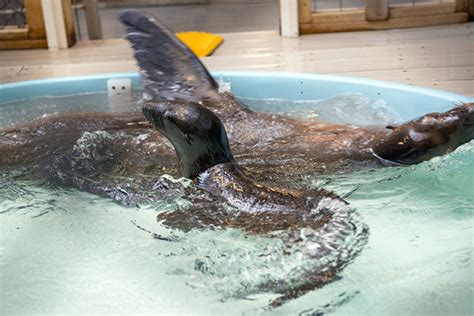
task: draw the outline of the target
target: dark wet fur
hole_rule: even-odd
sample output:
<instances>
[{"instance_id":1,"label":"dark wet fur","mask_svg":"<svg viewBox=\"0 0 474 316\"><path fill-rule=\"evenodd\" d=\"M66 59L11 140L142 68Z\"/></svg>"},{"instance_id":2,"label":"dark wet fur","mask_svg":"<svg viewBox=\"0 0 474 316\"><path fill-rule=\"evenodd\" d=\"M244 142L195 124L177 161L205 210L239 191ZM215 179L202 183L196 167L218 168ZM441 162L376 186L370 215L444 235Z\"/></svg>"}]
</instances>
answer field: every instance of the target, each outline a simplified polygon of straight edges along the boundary
<instances>
[{"instance_id":1,"label":"dark wet fur","mask_svg":"<svg viewBox=\"0 0 474 316\"><path fill-rule=\"evenodd\" d=\"M120 16L130 33L128 37L134 48L146 92L145 99L184 100L199 102L217 114L224 124L235 159L241 167L258 180L273 182L288 178L297 179L301 177L352 171L362 168L416 163L448 152L472 138L472 104L466 104L446 113L428 114L427 118L435 115L438 119L425 134L427 139L421 144L410 140L409 133L412 129L425 128L426 124L416 119L393 129L381 127L360 127L319 122L310 122L264 113L255 112L243 106L229 93L217 93L216 84L200 61L169 31L158 22L132 11L127 11ZM157 176L164 173L178 175L174 158L174 153L167 140L150 131L146 126L127 126L126 114L106 114L108 118L90 113L63 113L14 128L0 130L0 166L9 167L16 165L37 164L38 178L44 177L44 169L57 170L58 176L54 178L54 172L47 173L53 183L70 185L98 194L102 191L101 185L114 186L114 176L138 178L148 176L153 172ZM112 137L117 137L110 152L108 163L113 160L115 168L105 168L100 165L101 158L95 163L96 156L75 157L73 147L83 131L110 130ZM147 165L143 165L141 159L124 159L125 154L133 148L146 154L146 150L139 150L139 146L150 147L152 142L160 148L160 152L149 152ZM82 177L82 171L69 165L88 164L89 174L95 174L95 184L85 186L82 181L68 181L78 171L78 177ZM134 137L145 133L152 133L153 137L138 144L132 144ZM452 128L444 128L443 120L450 118L456 112L460 119L453 121ZM131 122L145 120L140 113L129 114ZM51 162L62 161L50 168ZM117 132L131 135L125 137ZM54 126L64 126L58 129Z\"/></svg>"},{"instance_id":2,"label":"dark wet fur","mask_svg":"<svg viewBox=\"0 0 474 316\"><path fill-rule=\"evenodd\" d=\"M309 227L308 236L335 219L330 212L313 214L309 211L324 197L336 200L340 198L327 191L300 191L289 188L283 189L267 184L291 180L292 186L298 177L303 176L353 170L357 168L395 162L406 164L418 162L436 155L441 155L472 139L473 113L474 104L465 104L445 113L434 113L395 127L359 127L304 121L252 111L241 105L230 93L218 94L216 84L200 61L187 48L159 23L134 11L128 11L120 16L127 28L139 64L146 93L145 102L180 103L195 102L213 111L223 122L235 160L240 166L241 170L234 165L209 166L209 175L188 188L160 176L165 173L179 175L174 150L165 138L150 130L141 114L66 113L48 117L25 125L0 130L0 167L5 170L28 165L27 174L36 179L47 177L52 184L70 186L112 198L126 205L184 197L194 204L189 207L177 207L176 211L160 214L159 219L166 225L184 230L204 228L236 227L255 234L265 234L280 230L288 231L284 237L290 248L301 243L298 231ZM279 280L262 286L261 290L271 290L284 295L275 305L329 282L351 259L344 258L333 270L324 271L310 270L299 280ZM229 180L231 187L215 186L222 177ZM362 229L359 244L363 245L368 232ZM349 232L352 228L350 216L344 223ZM279 211L271 212L272 203L280 205ZM353 258L361 250L356 248L349 258ZM146 140L139 140L142 134L150 134ZM250 206L257 206L258 212L251 212ZM238 173L252 174L252 179ZM194 177L196 172L191 171L189 175ZM198 186L208 190L203 192Z\"/></svg>"},{"instance_id":3,"label":"dark wet fur","mask_svg":"<svg viewBox=\"0 0 474 316\"><path fill-rule=\"evenodd\" d=\"M474 103L459 106L443 113L430 113L404 124L391 126L386 127L392 130L392 133L381 142L374 147L374 152L382 158L404 164L411 164L430 159L436 156L443 155L452 151L461 145L468 142L474 138Z\"/></svg>"},{"instance_id":4,"label":"dark wet fur","mask_svg":"<svg viewBox=\"0 0 474 316\"><path fill-rule=\"evenodd\" d=\"M178 39L165 27L152 17L140 14L131 10L127 10L120 13L120 20L126 26L127 32L127 38L132 44L134 51L135 57L142 71L141 76L144 86L153 87L147 91L155 97L159 97L165 99L171 99L180 98L186 100L198 101L201 97L213 92L217 88L217 84L202 64L189 49L189 48Z\"/></svg>"},{"instance_id":5,"label":"dark wet fur","mask_svg":"<svg viewBox=\"0 0 474 316\"><path fill-rule=\"evenodd\" d=\"M337 272L355 257L365 243L368 229L358 220L358 215L351 209L346 202L333 193L322 189L315 191L296 190L258 182L246 176L233 158L223 124L213 112L198 103L181 100L148 100L143 107L143 112L156 129L169 139L177 153L181 174L193 180L197 187L209 194L200 197L201 201L193 200L193 206L159 214L158 219L165 225L183 230L225 227L242 229L252 234L266 235L278 231L287 245L289 252L294 251L295 247L302 247L297 251L307 252L309 257L315 261L326 255L336 256L347 240L354 240L353 247L344 255L339 258L328 268L310 268L301 275L302 280L280 280L266 284L262 284L258 291L270 290L282 294L281 298L273 302L272 306L277 306L287 300L298 297L313 289L320 287L334 278ZM309 254L312 248L318 249L315 253ZM304 245L303 238L310 243ZM302 236L303 229L307 232Z\"/></svg>"}]
</instances>

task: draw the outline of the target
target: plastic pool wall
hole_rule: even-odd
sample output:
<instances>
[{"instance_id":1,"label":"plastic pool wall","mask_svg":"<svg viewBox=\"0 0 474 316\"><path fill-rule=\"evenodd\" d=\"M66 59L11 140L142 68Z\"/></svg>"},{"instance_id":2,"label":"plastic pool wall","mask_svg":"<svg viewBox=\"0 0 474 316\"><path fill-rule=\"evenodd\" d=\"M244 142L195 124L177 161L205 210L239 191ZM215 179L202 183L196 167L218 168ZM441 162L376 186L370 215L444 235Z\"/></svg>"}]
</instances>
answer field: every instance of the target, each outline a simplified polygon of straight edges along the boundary
<instances>
[{"instance_id":1,"label":"plastic pool wall","mask_svg":"<svg viewBox=\"0 0 474 316\"><path fill-rule=\"evenodd\" d=\"M292 100L301 100L324 99L341 93L350 92L361 93L372 99L383 99L392 107L399 112L404 120L408 120L430 112L445 111L451 108L455 104L465 102L473 102L474 98L448 92L393 83L360 78L296 73L248 72L215 72L211 74L218 80L223 80L231 83L231 90L235 96L250 98L278 98ZM0 103L10 101L38 96L49 96L71 95L81 93L106 91L106 83L108 79L125 77L132 79L133 88L141 88L139 73L116 73L88 76L59 78L8 83L0 85Z\"/></svg>"}]
</instances>

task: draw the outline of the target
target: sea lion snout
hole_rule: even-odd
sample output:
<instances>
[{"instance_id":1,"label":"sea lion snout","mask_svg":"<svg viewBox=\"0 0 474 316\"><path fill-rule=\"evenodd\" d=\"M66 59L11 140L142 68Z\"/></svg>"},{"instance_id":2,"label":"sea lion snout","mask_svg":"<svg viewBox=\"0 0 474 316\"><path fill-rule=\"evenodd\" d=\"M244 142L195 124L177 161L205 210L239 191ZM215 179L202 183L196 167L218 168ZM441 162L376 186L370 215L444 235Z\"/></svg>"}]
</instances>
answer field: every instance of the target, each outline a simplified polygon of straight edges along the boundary
<instances>
[{"instance_id":1,"label":"sea lion snout","mask_svg":"<svg viewBox=\"0 0 474 316\"><path fill-rule=\"evenodd\" d=\"M197 135L204 138L208 138L222 125L219 119L213 112L196 102L180 100L166 101L152 101L143 103L142 110L145 116L156 128L165 133L169 132L170 129L179 129L183 134L190 135Z\"/></svg>"},{"instance_id":2,"label":"sea lion snout","mask_svg":"<svg viewBox=\"0 0 474 316\"><path fill-rule=\"evenodd\" d=\"M454 108L444 113L431 113L424 116L401 125L387 126L392 132L387 135L386 139L373 149L374 153L379 157L400 163L414 163L429 159L449 152L474 138L474 103L469 103Z\"/></svg>"},{"instance_id":3,"label":"sea lion snout","mask_svg":"<svg viewBox=\"0 0 474 316\"><path fill-rule=\"evenodd\" d=\"M164 129L163 128L163 120L165 109L165 108L162 103L159 103L145 102L142 107L142 111L147 120L153 124L153 126L160 130Z\"/></svg>"},{"instance_id":4,"label":"sea lion snout","mask_svg":"<svg viewBox=\"0 0 474 316\"><path fill-rule=\"evenodd\" d=\"M197 102L176 99L178 100L171 100L147 101L142 105L142 110L144 114L157 130L161 133L171 142L177 153L182 175L189 178L194 179L201 173L207 169L219 163L228 162L233 160L225 129L219 118L213 112Z\"/></svg>"},{"instance_id":5,"label":"sea lion snout","mask_svg":"<svg viewBox=\"0 0 474 316\"><path fill-rule=\"evenodd\" d=\"M463 129L469 133L469 126L474 124L474 103L470 103L454 108L446 113L435 113L429 114L418 120L414 121L414 129L418 132L449 135L456 132L459 128L463 127Z\"/></svg>"}]
</instances>

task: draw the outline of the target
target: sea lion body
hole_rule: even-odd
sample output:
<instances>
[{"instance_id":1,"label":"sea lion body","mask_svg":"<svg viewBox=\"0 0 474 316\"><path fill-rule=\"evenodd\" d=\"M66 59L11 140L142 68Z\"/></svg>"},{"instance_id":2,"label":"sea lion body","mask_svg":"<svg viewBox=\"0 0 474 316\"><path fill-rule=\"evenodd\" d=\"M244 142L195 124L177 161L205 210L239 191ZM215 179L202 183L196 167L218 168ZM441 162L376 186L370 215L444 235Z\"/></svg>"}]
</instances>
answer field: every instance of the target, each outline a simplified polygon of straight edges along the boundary
<instances>
[{"instance_id":1,"label":"sea lion body","mask_svg":"<svg viewBox=\"0 0 474 316\"><path fill-rule=\"evenodd\" d=\"M106 113L61 113L48 116L29 123L8 128L0 129L0 151L1 153L0 166L15 166L18 164L25 164L33 162L39 162L56 157L70 150L76 141L85 132L90 132L100 130L113 132L118 131L137 129L141 129L143 125L147 125L142 115L129 113L118 114Z\"/></svg>"},{"instance_id":2,"label":"sea lion body","mask_svg":"<svg viewBox=\"0 0 474 316\"><path fill-rule=\"evenodd\" d=\"M202 102L222 118L233 151L240 165L253 169L257 172L266 165L278 168L284 163L287 175L296 174L303 167L307 174L331 173L348 170L364 162L374 165L381 160L377 157L403 164L416 163L438 155L442 155L473 139L474 104L466 104L444 113L430 113L422 117L394 127L345 125L308 121L256 112L241 106L228 92L220 96L221 102ZM124 140L121 146L115 146L118 153L137 146L159 147L160 153L165 157L173 157L170 144L158 134L150 129L141 113L60 113L12 128L0 129L0 167L23 165L31 162L40 165L42 161L49 163L52 157L58 157L70 151L84 132L105 131L115 134L121 132L131 136L129 141ZM156 159L156 170L165 167L171 174L177 174L172 164L167 164L164 159ZM148 134L148 138L135 146L131 145L132 138L144 134Z\"/></svg>"},{"instance_id":3,"label":"sea lion body","mask_svg":"<svg viewBox=\"0 0 474 316\"><path fill-rule=\"evenodd\" d=\"M246 175L235 160L232 153L224 125L215 113L204 106L193 101L181 100L148 99L143 106L144 114L153 126L171 142L177 154L180 174L185 177L191 179L198 188L208 193L210 197L194 201L189 207L159 214L157 218L165 225L184 230L196 228L217 228L224 227L241 229L252 234L267 235L275 233L284 240L288 252L296 251L301 252L302 256L317 262L324 257L333 254L336 259L328 266L310 266L304 271L298 273L299 279L290 281L284 278L261 285L260 290L272 291L283 295L271 305L277 306L289 299L298 297L331 281L340 270L355 257L365 243L367 235L367 228L345 201L333 193L322 189L310 191L283 187L260 182ZM338 255L342 248L347 255ZM349 249L344 248L349 244Z\"/></svg>"},{"instance_id":4,"label":"sea lion body","mask_svg":"<svg viewBox=\"0 0 474 316\"><path fill-rule=\"evenodd\" d=\"M473 138L473 104L466 104L444 113L434 113L395 127L345 125L303 120L266 113L256 112L243 105L229 92L219 93L217 84L196 56L168 30L157 21L137 13L121 17L129 32L128 38L132 43L141 72L146 99L158 98L172 101L178 99L200 103L217 114L224 124L234 156L239 165L260 180L269 180L350 171L361 167L370 166L415 163L446 153ZM0 130L0 167L7 168L18 166L33 165L37 167L36 178L44 178L45 173L52 183L75 186L94 193L101 193L103 185L118 185L122 179L113 176L139 178L166 173L177 175L173 149L168 141L145 125L133 123L145 120L141 113L126 114L118 113L60 113L21 126ZM103 168L104 155L93 151L86 155L78 149L85 142L106 152L107 167ZM99 137L82 137L84 133L96 133L106 131ZM93 174L94 178L86 187L87 177ZM427 130L426 120L432 122ZM77 169L81 165L87 165L87 168Z\"/></svg>"}]
</instances>

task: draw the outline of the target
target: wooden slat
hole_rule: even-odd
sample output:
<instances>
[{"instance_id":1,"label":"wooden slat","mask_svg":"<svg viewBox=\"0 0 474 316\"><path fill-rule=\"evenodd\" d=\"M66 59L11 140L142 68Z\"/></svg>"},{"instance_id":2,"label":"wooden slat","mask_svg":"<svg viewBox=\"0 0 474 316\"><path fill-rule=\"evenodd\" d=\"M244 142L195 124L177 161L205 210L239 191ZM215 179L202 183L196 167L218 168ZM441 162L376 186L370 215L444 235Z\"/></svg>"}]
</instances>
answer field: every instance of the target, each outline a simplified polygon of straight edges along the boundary
<instances>
[{"instance_id":1,"label":"wooden slat","mask_svg":"<svg viewBox=\"0 0 474 316\"><path fill-rule=\"evenodd\" d=\"M24 67L20 66L8 66L4 67L0 66L0 74L2 74L2 79L0 82L11 82L22 69Z\"/></svg>"},{"instance_id":2,"label":"wooden slat","mask_svg":"<svg viewBox=\"0 0 474 316\"><path fill-rule=\"evenodd\" d=\"M382 70L394 70L408 72L413 69L425 69L448 68L458 69L456 73L463 73L462 79L468 79L472 77L471 71L474 71L471 66L473 62L468 52L464 54L459 54L424 57L424 55L400 58L388 55L379 54L381 55L370 54L368 59L362 59L357 55L343 58L325 59L320 59L306 55L291 54L277 55L262 57L256 57L243 59L237 56L230 56L224 59L217 60L213 59L205 60L206 64L221 69L235 69L235 64L240 63L239 69L260 68L261 66L276 65L288 71L303 72L329 73L333 74L351 72L361 72Z\"/></svg>"},{"instance_id":3,"label":"wooden slat","mask_svg":"<svg viewBox=\"0 0 474 316\"><path fill-rule=\"evenodd\" d=\"M340 23L365 20L365 9L356 9L349 11L331 11L317 12L312 14L312 19L311 24L327 23Z\"/></svg>"},{"instance_id":4,"label":"wooden slat","mask_svg":"<svg viewBox=\"0 0 474 316\"><path fill-rule=\"evenodd\" d=\"M420 17L416 16L412 17L396 18L391 18L387 21L369 22L364 19L360 20L347 21L338 23L322 23L302 24L300 26L300 31L302 34L331 32L352 31L373 30L377 30L399 28L406 28L436 25L467 22L469 18L467 13L463 12L457 12L459 13L433 15Z\"/></svg>"},{"instance_id":5,"label":"wooden slat","mask_svg":"<svg viewBox=\"0 0 474 316\"><path fill-rule=\"evenodd\" d=\"M389 16L389 5L388 0L366 0L366 20L369 21L382 21L386 20Z\"/></svg>"},{"instance_id":6,"label":"wooden slat","mask_svg":"<svg viewBox=\"0 0 474 316\"><path fill-rule=\"evenodd\" d=\"M298 0L299 21L299 23L311 23L312 17L312 13L311 0Z\"/></svg>"},{"instance_id":7,"label":"wooden slat","mask_svg":"<svg viewBox=\"0 0 474 316\"><path fill-rule=\"evenodd\" d=\"M68 47L70 47L76 43L76 38L74 25L74 21L73 17L71 0L62 0L62 6L65 24L67 41L68 43Z\"/></svg>"},{"instance_id":8,"label":"wooden slat","mask_svg":"<svg viewBox=\"0 0 474 316\"><path fill-rule=\"evenodd\" d=\"M102 39L103 35L102 34L102 29L98 7L98 0L83 0L85 5L85 13L87 25L89 39Z\"/></svg>"},{"instance_id":9,"label":"wooden slat","mask_svg":"<svg viewBox=\"0 0 474 316\"><path fill-rule=\"evenodd\" d=\"M106 7L117 7L121 8L129 6L153 6L174 5L197 4L205 4L209 2L209 0L100 0L101 4L102 4Z\"/></svg>"},{"instance_id":10,"label":"wooden slat","mask_svg":"<svg viewBox=\"0 0 474 316\"><path fill-rule=\"evenodd\" d=\"M470 20L470 21L474 21L474 0L467 0L468 2L468 12Z\"/></svg>"},{"instance_id":11,"label":"wooden slat","mask_svg":"<svg viewBox=\"0 0 474 316\"><path fill-rule=\"evenodd\" d=\"M0 44L0 49L17 49L40 48L47 47L46 34L44 23L44 19L42 7L42 2L38 0L25 0L24 3L28 28L5 32L0 32L0 38L2 41ZM67 39L68 39L68 46L72 46L75 42L75 35L73 18L71 8L71 0L61 0L65 22Z\"/></svg>"},{"instance_id":12,"label":"wooden slat","mask_svg":"<svg viewBox=\"0 0 474 316\"><path fill-rule=\"evenodd\" d=\"M441 46L445 46L444 42L457 38L464 39L457 43L456 48L462 43L465 45L471 45L465 38L472 36L472 30L465 24L455 24L448 27L442 26L437 26L429 28L408 29L398 32L374 32L370 33L364 32L340 33L336 34L329 33L323 34L304 35L303 41L298 41L297 44L289 45L296 41L281 39L277 32L260 32L255 35L248 33L244 33L239 37L234 33L225 34L226 41L226 45L221 46L213 55L213 57L230 55L261 54L293 50L298 51L308 51L333 49L353 47L365 48L381 46L386 47L396 47L400 45L417 44L421 42L436 42Z\"/></svg>"},{"instance_id":13,"label":"wooden slat","mask_svg":"<svg viewBox=\"0 0 474 316\"><path fill-rule=\"evenodd\" d=\"M447 14L456 12L456 7L455 3L451 3L447 2L449 3L431 4L412 6L402 6L398 7L390 8L390 18L416 17L430 16L432 15Z\"/></svg>"},{"instance_id":14,"label":"wooden slat","mask_svg":"<svg viewBox=\"0 0 474 316\"><path fill-rule=\"evenodd\" d=\"M467 11L468 5L468 0L456 0L456 12L463 12Z\"/></svg>"},{"instance_id":15,"label":"wooden slat","mask_svg":"<svg viewBox=\"0 0 474 316\"><path fill-rule=\"evenodd\" d=\"M30 80L36 78L59 77L87 75L93 73L98 74L103 73L126 72L138 72L138 67L135 62L130 60L130 61L118 63L116 62L96 63L78 64L61 64L60 67L53 65L28 67L24 67L21 72L15 76L15 81Z\"/></svg>"},{"instance_id":16,"label":"wooden slat","mask_svg":"<svg viewBox=\"0 0 474 316\"><path fill-rule=\"evenodd\" d=\"M5 29L0 29L0 40L11 40L26 39L28 36L28 29L26 28L10 28L6 27Z\"/></svg>"},{"instance_id":17,"label":"wooden slat","mask_svg":"<svg viewBox=\"0 0 474 316\"><path fill-rule=\"evenodd\" d=\"M435 81L414 81L412 84L416 86L419 86L444 90L447 91L454 91L457 93L464 95L474 96L474 85L472 80L437 80Z\"/></svg>"},{"instance_id":18,"label":"wooden slat","mask_svg":"<svg viewBox=\"0 0 474 316\"><path fill-rule=\"evenodd\" d=\"M407 6L390 8L389 11L390 18L420 17L444 14L455 13L455 7L454 3L443 3L443 4L412 6ZM354 9L356 10L344 11L328 11L316 13L313 13L311 23L327 23L359 21L364 20L366 14L364 9Z\"/></svg>"},{"instance_id":19,"label":"wooden slat","mask_svg":"<svg viewBox=\"0 0 474 316\"><path fill-rule=\"evenodd\" d=\"M26 18L28 26L29 33L28 34L29 38L36 39L45 39L46 35L43 18L42 6L40 0L24 0L24 4L26 12ZM38 43L40 42L35 42Z\"/></svg>"},{"instance_id":20,"label":"wooden slat","mask_svg":"<svg viewBox=\"0 0 474 316\"><path fill-rule=\"evenodd\" d=\"M5 49L20 49L39 48L45 48L47 47L47 43L46 39L25 39L23 40L4 40L0 41L0 50Z\"/></svg>"}]
</instances>

